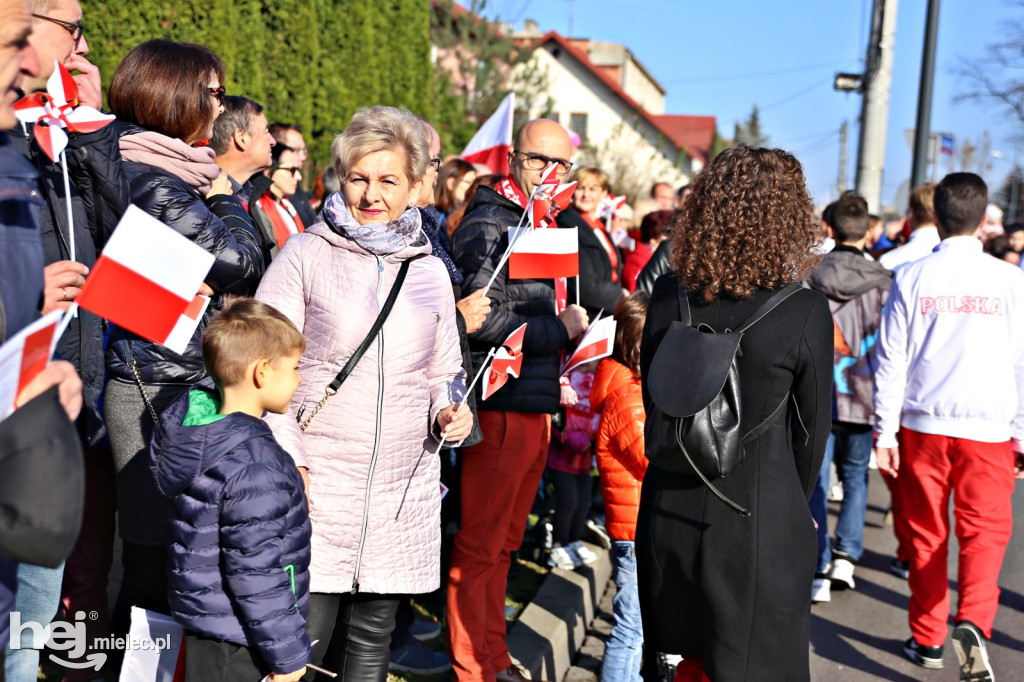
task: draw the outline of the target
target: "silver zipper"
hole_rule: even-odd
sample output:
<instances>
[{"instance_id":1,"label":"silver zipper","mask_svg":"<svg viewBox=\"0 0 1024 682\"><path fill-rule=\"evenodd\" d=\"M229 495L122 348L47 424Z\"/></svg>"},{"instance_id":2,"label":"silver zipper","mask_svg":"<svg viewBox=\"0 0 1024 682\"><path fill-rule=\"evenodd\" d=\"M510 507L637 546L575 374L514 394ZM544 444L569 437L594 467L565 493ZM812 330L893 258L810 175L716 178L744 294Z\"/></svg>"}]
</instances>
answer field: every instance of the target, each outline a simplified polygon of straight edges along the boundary
<instances>
[{"instance_id":1,"label":"silver zipper","mask_svg":"<svg viewBox=\"0 0 1024 682\"><path fill-rule=\"evenodd\" d=\"M362 529L358 546L351 593L356 594L359 589L359 577L361 565L361 558L363 553L368 525L368 515L372 478L379 452L382 417L384 379L383 374L383 326L377 335L378 351L378 393L376 415L374 445L365 490ZM381 257L376 255L378 268L378 279L376 297L379 306L384 265Z\"/></svg>"}]
</instances>

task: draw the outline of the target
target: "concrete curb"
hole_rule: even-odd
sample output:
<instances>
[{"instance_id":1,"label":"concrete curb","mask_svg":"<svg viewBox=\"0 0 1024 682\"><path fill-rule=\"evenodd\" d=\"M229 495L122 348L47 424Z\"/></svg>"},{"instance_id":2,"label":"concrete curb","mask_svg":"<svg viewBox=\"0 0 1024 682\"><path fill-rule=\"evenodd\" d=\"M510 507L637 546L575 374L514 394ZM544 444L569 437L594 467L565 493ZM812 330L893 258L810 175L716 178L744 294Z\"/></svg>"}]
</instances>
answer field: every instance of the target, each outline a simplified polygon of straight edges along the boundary
<instances>
[{"instance_id":1,"label":"concrete curb","mask_svg":"<svg viewBox=\"0 0 1024 682\"><path fill-rule=\"evenodd\" d=\"M612 573L612 565L608 551L588 543L589 548L599 557L593 565L574 571L552 569L533 599L522 612L508 634L507 645L514 661L530 672L531 679L558 681L563 679L582 645L588 628L595 617L597 603L601 599Z\"/></svg>"}]
</instances>

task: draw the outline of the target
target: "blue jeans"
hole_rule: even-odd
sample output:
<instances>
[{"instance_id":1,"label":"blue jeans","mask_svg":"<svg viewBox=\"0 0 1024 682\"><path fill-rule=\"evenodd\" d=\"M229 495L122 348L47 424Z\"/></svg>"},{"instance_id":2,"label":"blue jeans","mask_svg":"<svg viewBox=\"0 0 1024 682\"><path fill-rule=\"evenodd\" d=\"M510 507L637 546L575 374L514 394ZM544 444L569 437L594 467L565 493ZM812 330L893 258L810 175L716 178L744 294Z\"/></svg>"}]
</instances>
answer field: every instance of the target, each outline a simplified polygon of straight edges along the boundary
<instances>
[{"instance_id":1,"label":"blue jeans","mask_svg":"<svg viewBox=\"0 0 1024 682\"><path fill-rule=\"evenodd\" d=\"M601 677L602 682L642 682L640 671L643 655L643 635L637 583L635 543L631 541L613 541L611 550L614 563L614 579L617 591L613 599L613 612L614 622L604 655Z\"/></svg>"},{"instance_id":2,"label":"blue jeans","mask_svg":"<svg viewBox=\"0 0 1024 682\"><path fill-rule=\"evenodd\" d=\"M836 539L835 550L849 556L852 561L857 562L863 554L863 532L867 501L868 468L874 435L870 429L865 431L840 425L833 427L826 449L825 458L810 504L812 515L818 525L818 559L816 571L820 573L825 571L832 558L828 534L828 496L830 464L833 459L843 488L843 498L836 527Z\"/></svg>"},{"instance_id":3,"label":"blue jeans","mask_svg":"<svg viewBox=\"0 0 1024 682\"><path fill-rule=\"evenodd\" d=\"M20 612L20 622L24 624L30 621L45 626L53 620L58 612L64 568L63 564L56 568L48 568L27 564L19 564L18 569L18 585L13 611ZM21 649L12 649L8 643L4 664L6 679L11 682L33 681L37 678L40 650L30 648L34 645L32 629L25 628L17 641ZM12 641L19 637L19 633L11 630Z\"/></svg>"}]
</instances>

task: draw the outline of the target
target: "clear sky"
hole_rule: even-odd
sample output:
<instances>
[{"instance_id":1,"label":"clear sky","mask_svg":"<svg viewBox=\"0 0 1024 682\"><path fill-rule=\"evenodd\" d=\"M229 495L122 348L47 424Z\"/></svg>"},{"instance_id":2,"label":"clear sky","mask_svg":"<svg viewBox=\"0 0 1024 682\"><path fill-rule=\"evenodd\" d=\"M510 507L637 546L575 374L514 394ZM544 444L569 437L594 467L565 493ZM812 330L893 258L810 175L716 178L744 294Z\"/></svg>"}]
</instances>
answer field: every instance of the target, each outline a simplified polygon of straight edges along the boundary
<instances>
[{"instance_id":1,"label":"clear sky","mask_svg":"<svg viewBox=\"0 0 1024 682\"><path fill-rule=\"evenodd\" d=\"M816 204L835 197L839 163L839 129L844 119L850 123L847 187L854 184L859 133L860 95L834 91L831 84L836 71L863 72L872 0L488 0L483 14L522 26L523 19L537 20L541 31L555 30L563 34L625 44L667 90L666 113L716 115L720 134L731 138L734 123L746 118L755 102L761 109L762 128L772 144L795 152L803 163ZM953 71L961 59L981 57L988 43L1005 39L1011 19L1024 19L1024 7L1011 0L945 0L941 6L931 130L954 133L958 145L965 137L977 143L986 129L991 134L992 148L1004 152L1004 160L992 159L992 168L984 175L994 192L1009 171L1016 141L1020 145L1024 126L993 103L955 102L969 85ZM909 178L913 158L903 132L915 126L927 0L898 0L892 89L883 184L883 203L891 203L901 182ZM1024 165L1024 145L1018 160Z\"/></svg>"}]
</instances>

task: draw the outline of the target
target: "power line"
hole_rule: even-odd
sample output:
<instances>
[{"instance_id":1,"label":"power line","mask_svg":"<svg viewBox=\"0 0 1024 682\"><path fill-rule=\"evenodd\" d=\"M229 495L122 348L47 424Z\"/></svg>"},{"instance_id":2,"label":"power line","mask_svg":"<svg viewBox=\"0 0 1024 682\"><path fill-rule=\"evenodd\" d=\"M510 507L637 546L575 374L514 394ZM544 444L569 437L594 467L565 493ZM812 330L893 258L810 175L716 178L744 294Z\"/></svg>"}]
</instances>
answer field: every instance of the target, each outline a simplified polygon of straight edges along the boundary
<instances>
[{"instance_id":1,"label":"power line","mask_svg":"<svg viewBox=\"0 0 1024 682\"><path fill-rule=\"evenodd\" d=\"M765 112L783 105L816 89L829 84L829 82L824 80L819 80L807 87L800 90L777 101L764 107L759 107L760 112Z\"/></svg>"},{"instance_id":2,"label":"power line","mask_svg":"<svg viewBox=\"0 0 1024 682\"><path fill-rule=\"evenodd\" d=\"M807 71L829 67L833 68L838 67L849 62L849 60L845 60L811 65L807 65L763 72L735 74L728 75L680 79L666 80L661 82L666 85L693 83L739 80Z\"/></svg>"}]
</instances>

